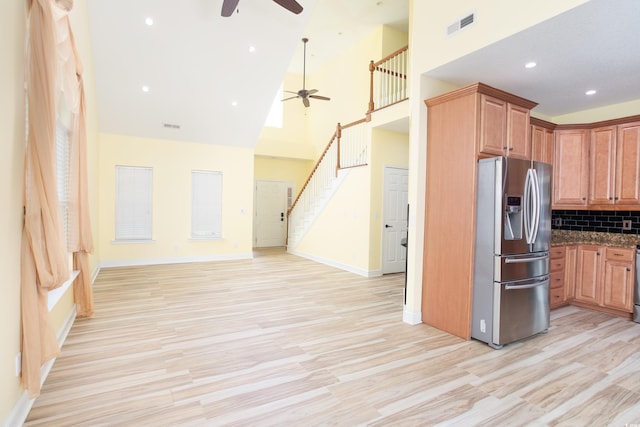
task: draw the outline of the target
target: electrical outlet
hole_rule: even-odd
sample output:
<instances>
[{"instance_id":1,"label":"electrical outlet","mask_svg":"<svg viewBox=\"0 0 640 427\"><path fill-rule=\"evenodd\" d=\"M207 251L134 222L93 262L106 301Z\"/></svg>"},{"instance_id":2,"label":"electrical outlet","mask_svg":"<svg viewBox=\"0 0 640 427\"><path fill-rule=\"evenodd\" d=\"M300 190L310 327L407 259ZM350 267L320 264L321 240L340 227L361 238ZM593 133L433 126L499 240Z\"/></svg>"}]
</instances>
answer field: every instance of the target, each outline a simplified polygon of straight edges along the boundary
<instances>
[{"instance_id":1,"label":"electrical outlet","mask_svg":"<svg viewBox=\"0 0 640 427\"><path fill-rule=\"evenodd\" d=\"M557 227L563 226L562 225L562 219L561 217L557 217L553 219L553 225Z\"/></svg>"},{"instance_id":2,"label":"electrical outlet","mask_svg":"<svg viewBox=\"0 0 640 427\"><path fill-rule=\"evenodd\" d=\"M21 374L21 352L17 353L15 360L15 371L16 377L19 377Z\"/></svg>"},{"instance_id":3,"label":"electrical outlet","mask_svg":"<svg viewBox=\"0 0 640 427\"><path fill-rule=\"evenodd\" d=\"M484 319L481 319L480 324L480 329L482 333L486 333L486 323Z\"/></svg>"},{"instance_id":4,"label":"electrical outlet","mask_svg":"<svg viewBox=\"0 0 640 427\"><path fill-rule=\"evenodd\" d=\"M622 229L625 230L631 230L632 226L632 220L628 219L629 220L623 220L622 223Z\"/></svg>"}]
</instances>

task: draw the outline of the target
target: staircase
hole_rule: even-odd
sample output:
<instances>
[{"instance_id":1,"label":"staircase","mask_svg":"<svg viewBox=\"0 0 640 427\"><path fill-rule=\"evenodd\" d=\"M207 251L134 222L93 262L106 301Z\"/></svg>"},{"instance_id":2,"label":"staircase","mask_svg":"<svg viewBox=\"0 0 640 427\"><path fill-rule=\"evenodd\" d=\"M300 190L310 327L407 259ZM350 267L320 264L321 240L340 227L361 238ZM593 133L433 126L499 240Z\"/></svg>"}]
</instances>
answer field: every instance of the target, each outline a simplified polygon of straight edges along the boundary
<instances>
[{"instance_id":1,"label":"staircase","mask_svg":"<svg viewBox=\"0 0 640 427\"><path fill-rule=\"evenodd\" d=\"M408 56L408 45L377 62L372 61L369 65L370 77L370 98L366 117L345 125L338 124L328 144L288 212L288 233L287 246L290 250L296 247L348 174L351 168L367 166L371 139L371 131L370 122L372 113L393 104L406 100L408 92L406 75Z\"/></svg>"}]
</instances>

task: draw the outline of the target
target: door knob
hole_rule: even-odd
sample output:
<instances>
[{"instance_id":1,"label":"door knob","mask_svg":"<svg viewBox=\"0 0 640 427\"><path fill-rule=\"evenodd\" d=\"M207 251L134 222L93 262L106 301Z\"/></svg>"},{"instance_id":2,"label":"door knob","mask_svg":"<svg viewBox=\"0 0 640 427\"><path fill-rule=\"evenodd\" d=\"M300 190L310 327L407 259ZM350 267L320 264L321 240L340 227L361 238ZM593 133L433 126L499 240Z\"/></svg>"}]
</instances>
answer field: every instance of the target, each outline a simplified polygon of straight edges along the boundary
<instances>
[{"instance_id":1,"label":"door knob","mask_svg":"<svg viewBox=\"0 0 640 427\"><path fill-rule=\"evenodd\" d=\"M385 224L385 228L391 228L393 227L387 224Z\"/></svg>"}]
</instances>

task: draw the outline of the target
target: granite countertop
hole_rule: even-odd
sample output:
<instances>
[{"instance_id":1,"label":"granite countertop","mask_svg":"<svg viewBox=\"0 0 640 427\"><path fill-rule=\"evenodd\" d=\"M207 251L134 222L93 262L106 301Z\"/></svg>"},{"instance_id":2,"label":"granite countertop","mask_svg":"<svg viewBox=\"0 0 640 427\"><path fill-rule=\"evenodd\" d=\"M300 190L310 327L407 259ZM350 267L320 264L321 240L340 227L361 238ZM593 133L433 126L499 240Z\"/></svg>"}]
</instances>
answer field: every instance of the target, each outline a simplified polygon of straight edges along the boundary
<instances>
[{"instance_id":1,"label":"granite countertop","mask_svg":"<svg viewBox=\"0 0 640 427\"><path fill-rule=\"evenodd\" d=\"M552 230L551 243L552 246L572 244L588 244L606 246L612 246L628 248L635 248L640 242L640 236L633 234L609 233L580 231L558 230Z\"/></svg>"}]
</instances>

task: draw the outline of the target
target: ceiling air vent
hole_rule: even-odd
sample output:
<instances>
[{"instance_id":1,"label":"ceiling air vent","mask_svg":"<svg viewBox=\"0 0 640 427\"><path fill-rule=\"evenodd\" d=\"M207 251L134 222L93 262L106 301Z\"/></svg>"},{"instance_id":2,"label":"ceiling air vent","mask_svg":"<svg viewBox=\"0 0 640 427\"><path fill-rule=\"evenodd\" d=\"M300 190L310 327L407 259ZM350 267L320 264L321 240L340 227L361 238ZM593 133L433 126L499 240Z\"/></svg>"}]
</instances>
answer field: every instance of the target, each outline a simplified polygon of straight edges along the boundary
<instances>
[{"instance_id":1,"label":"ceiling air vent","mask_svg":"<svg viewBox=\"0 0 640 427\"><path fill-rule=\"evenodd\" d=\"M176 124L165 123L162 125L166 128L176 129L180 129L180 125Z\"/></svg>"},{"instance_id":2,"label":"ceiling air vent","mask_svg":"<svg viewBox=\"0 0 640 427\"><path fill-rule=\"evenodd\" d=\"M459 19L447 26L447 34L448 36L474 23L475 21L475 13L471 13Z\"/></svg>"}]
</instances>

